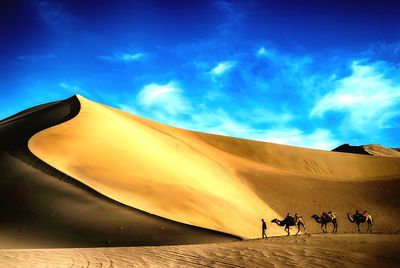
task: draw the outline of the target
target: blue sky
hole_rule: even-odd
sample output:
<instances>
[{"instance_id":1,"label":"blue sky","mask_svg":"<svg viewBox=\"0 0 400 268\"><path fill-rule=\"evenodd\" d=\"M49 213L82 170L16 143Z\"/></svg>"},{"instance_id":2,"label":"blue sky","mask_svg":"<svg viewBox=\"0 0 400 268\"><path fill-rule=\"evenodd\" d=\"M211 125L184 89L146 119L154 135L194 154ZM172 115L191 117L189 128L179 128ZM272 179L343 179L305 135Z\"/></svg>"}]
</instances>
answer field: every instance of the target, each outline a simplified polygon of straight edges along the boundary
<instances>
[{"instance_id":1,"label":"blue sky","mask_svg":"<svg viewBox=\"0 0 400 268\"><path fill-rule=\"evenodd\" d=\"M89 1L68 0L60 1L17 1L0 2L0 33L3 40L0 44L0 118L4 118L31 106L68 97L77 93L96 101L164 123L193 130L312 148L331 149L343 143L360 144L378 143L391 147L399 147L400 115L400 1L304 1L300 0L282 1L156 1Z\"/></svg>"}]
</instances>

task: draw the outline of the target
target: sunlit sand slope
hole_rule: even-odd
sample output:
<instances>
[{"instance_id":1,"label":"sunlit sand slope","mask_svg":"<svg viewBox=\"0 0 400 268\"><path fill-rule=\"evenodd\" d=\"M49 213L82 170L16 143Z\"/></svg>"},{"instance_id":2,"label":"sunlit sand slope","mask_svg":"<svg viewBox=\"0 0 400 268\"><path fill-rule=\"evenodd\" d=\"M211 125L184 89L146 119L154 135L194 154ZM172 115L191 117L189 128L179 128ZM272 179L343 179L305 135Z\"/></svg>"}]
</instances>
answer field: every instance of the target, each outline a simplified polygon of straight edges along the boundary
<instances>
[{"instance_id":1,"label":"sunlit sand slope","mask_svg":"<svg viewBox=\"0 0 400 268\"><path fill-rule=\"evenodd\" d=\"M393 231L399 219L397 206L399 199L400 158L375 157L307 149L200 133L174 128L148 120L99 104L78 96L81 106L79 114L71 120L38 133L29 140L29 149L38 157L58 170L72 177L111 199L146 212L176 221L249 238L259 237L260 218L270 219L283 216L288 211L297 211L308 216L326 209L338 210L341 217L344 212L361 206L380 215L385 223L380 226L383 231ZM282 234L281 228L273 225L269 230L270 234ZM344 226L350 230L351 225Z\"/></svg>"},{"instance_id":2,"label":"sunlit sand slope","mask_svg":"<svg viewBox=\"0 0 400 268\"><path fill-rule=\"evenodd\" d=\"M371 145L367 145L363 146L366 151L373 155L378 156L396 157L400 157L400 153L398 150L390 148L387 148L378 144L369 144Z\"/></svg>"}]
</instances>

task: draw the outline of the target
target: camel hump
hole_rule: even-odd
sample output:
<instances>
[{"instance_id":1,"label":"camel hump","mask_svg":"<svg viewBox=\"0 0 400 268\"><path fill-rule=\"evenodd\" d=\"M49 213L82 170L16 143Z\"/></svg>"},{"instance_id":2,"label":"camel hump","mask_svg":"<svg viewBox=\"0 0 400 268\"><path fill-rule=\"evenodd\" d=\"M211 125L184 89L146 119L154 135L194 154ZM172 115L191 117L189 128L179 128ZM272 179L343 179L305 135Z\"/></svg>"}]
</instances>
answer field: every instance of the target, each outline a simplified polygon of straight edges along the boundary
<instances>
[{"instance_id":1,"label":"camel hump","mask_svg":"<svg viewBox=\"0 0 400 268\"><path fill-rule=\"evenodd\" d=\"M286 222L290 225L295 225L296 224L295 219L293 216L287 216L286 218Z\"/></svg>"}]
</instances>

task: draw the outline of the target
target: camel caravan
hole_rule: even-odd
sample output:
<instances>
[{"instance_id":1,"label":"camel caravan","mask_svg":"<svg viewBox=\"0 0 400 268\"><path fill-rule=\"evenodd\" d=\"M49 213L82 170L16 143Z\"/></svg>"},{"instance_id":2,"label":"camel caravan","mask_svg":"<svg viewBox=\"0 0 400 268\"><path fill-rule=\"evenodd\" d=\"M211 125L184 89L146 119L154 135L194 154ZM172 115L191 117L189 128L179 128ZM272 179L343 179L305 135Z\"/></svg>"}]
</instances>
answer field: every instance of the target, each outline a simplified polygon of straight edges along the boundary
<instances>
[{"instance_id":1,"label":"camel caravan","mask_svg":"<svg viewBox=\"0 0 400 268\"><path fill-rule=\"evenodd\" d=\"M296 236L300 231L302 227L307 234L307 230L303 218L300 214L296 213L292 217L289 212L286 217L282 220L276 219L271 220L271 222L276 224L279 226L284 227L284 229L289 237L290 233L290 227L297 226ZM328 211L328 213L324 212L319 216L315 214L310 217L315 220L316 223L320 224L323 233L328 233L327 227L328 223L332 223L333 227L332 233L337 233L338 227L337 218L335 212ZM368 223L367 233L372 231L373 220L371 215L366 211L362 213L358 210L356 210L355 214L351 215L350 213L347 213L348 220L352 223L356 223L359 232L361 232L360 227L360 223ZM266 232L266 226L263 218L262 220L263 224L263 238L266 237L265 230Z\"/></svg>"}]
</instances>

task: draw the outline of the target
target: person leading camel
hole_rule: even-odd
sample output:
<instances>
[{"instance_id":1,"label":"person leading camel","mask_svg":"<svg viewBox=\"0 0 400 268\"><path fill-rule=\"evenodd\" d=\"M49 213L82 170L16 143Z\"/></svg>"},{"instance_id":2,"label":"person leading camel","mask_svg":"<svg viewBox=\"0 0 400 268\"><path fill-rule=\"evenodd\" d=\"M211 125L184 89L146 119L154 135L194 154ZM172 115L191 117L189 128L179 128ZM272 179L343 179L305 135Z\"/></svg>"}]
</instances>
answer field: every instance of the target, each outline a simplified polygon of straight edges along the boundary
<instances>
[{"instance_id":1,"label":"person leading camel","mask_svg":"<svg viewBox=\"0 0 400 268\"><path fill-rule=\"evenodd\" d=\"M267 227L265 222L263 218L261 221L262 221L262 238L267 238L266 231Z\"/></svg>"}]
</instances>

